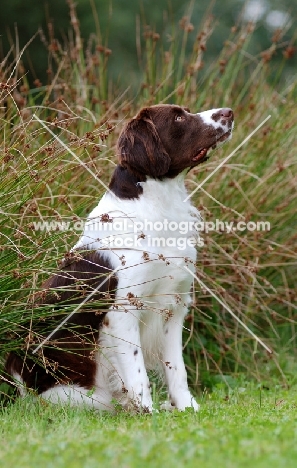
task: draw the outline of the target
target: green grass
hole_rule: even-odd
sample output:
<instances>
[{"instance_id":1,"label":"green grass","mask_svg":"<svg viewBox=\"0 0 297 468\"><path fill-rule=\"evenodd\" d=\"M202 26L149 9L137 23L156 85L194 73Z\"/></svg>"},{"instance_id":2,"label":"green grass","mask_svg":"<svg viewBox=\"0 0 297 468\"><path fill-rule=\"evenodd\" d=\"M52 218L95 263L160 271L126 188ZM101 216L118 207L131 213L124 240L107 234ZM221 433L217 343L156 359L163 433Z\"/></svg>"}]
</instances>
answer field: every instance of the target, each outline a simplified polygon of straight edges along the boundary
<instances>
[{"instance_id":1,"label":"green grass","mask_svg":"<svg viewBox=\"0 0 297 468\"><path fill-rule=\"evenodd\" d=\"M2 466L29 468L42 468L115 467L179 467L228 468L285 468L296 467L297 447L297 422L296 409L297 389L283 390L278 386L268 390L243 386L227 393L221 385L211 394L204 394L200 400L201 410L197 415L189 411L184 413L174 412L170 413L162 412L151 415L132 415L121 412L115 415L102 414L82 409L65 408L52 406L41 401L33 403L30 399L18 400L15 405L4 408L0 413L0 427L1 441L0 462Z\"/></svg>"}]
</instances>

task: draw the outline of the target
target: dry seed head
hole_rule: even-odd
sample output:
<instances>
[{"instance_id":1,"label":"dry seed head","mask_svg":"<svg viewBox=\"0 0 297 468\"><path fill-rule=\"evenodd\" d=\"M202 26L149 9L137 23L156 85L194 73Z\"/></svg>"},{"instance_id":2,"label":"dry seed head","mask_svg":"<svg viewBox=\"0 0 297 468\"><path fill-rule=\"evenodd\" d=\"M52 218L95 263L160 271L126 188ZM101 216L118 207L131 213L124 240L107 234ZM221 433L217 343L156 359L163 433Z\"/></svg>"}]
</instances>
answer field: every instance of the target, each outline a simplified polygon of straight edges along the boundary
<instances>
[{"instance_id":1,"label":"dry seed head","mask_svg":"<svg viewBox=\"0 0 297 468\"><path fill-rule=\"evenodd\" d=\"M164 61L166 64L170 63L170 62L172 59L172 55L170 51L165 51L164 54Z\"/></svg>"},{"instance_id":2,"label":"dry seed head","mask_svg":"<svg viewBox=\"0 0 297 468\"><path fill-rule=\"evenodd\" d=\"M153 37L153 33L150 27L150 26L147 25L143 28L145 29L143 35L145 39L148 39Z\"/></svg>"},{"instance_id":3,"label":"dry seed head","mask_svg":"<svg viewBox=\"0 0 297 468\"><path fill-rule=\"evenodd\" d=\"M271 40L272 40L273 43L276 43L280 41L283 35L283 33L282 29L278 28L279 29L276 29L273 35Z\"/></svg>"},{"instance_id":4,"label":"dry seed head","mask_svg":"<svg viewBox=\"0 0 297 468\"><path fill-rule=\"evenodd\" d=\"M275 52L274 48L270 48L265 51L261 52L261 54L260 54L262 58L264 63L268 63L271 59L273 55Z\"/></svg>"},{"instance_id":5,"label":"dry seed head","mask_svg":"<svg viewBox=\"0 0 297 468\"><path fill-rule=\"evenodd\" d=\"M12 88L14 86L12 85L11 85L7 82L1 82L0 85L0 89L8 90Z\"/></svg>"},{"instance_id":6,"label":"dry seed head","mask_svg":"<svg viewBox=\"0 0 297 468\"><path fill-rule=\"evenodd\" d=\"M35 79L33 83L37 88L41 87L42 85L41 81L39 79Z\"/></svg>"},{"instance_id":7,"label":"dry seed head","mask_svg":"<svg viewBox=\"0 0 297 468\"><path fill-rule=\"evenodd\" d=\"M296 52L297 48L290 45L291 46L288 46L285 50L284 52L283 50L283 55L286 59L290 59L293 58Z\"/></svg>"},{"instance_id":8,"label":"dry seed head","mask_svg":"<svg viewBox=\"0 0 297 468\"><path fill-rule=\"evenodd\" d=\"M187 16L183 16L180 21L179 24L180 28L183 30L185 30L187 25L189 22L189 17Z\"/></svg>"},{"instance_id":9,"label":"dry seed head","mask_svg":"<svg viewBox=\"0 0 297 468\"><path fill-rule=\"evenodd\" d=\"M185 83L183 83L179 85L176 92L178 96L183 96L185 91Z\"/></svg>"},{"instance_id":10,"label":"dry seed head","mask_svg":"<svg viewBox=\"0 0 297 468\"><path fill-rule=\"evenodd\" d=\"M145 261L149 261L150 259L149 254L148 253L144 251L142 257Z\"/></svg>"},{"instance_id":11,"label":"dry seed head","mask_svg":"<svg viewBox=\"0 0 297 468\"><path fill-rule=\"evenodd\" d=\"M194 25L192 23L188 23L186 27L185 26L185 31L189 33L193 31L194 29Z\"/></svg>"},{"instance_id":12,"label":"dry seed head","mask_svg":"<svg viewBox=\"0 0 297 468\"><path fill-rule=\"evenodd\" d=\"M246 30L247 34L251 34L254 31L255 27L255 23L253 22L249 22L247 25L247 26Z\"/></svg>"}]
</instances>

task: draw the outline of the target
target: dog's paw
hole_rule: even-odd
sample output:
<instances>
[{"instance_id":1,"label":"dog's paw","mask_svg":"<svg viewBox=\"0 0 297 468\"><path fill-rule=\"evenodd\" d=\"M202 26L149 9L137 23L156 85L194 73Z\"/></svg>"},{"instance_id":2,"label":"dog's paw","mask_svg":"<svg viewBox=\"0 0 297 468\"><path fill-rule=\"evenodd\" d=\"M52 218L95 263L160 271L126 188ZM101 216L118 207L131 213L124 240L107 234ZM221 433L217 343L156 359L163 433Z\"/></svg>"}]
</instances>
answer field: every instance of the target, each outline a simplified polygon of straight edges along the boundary
<instances>
[{"instance_id":1,"label":"dog's paw","mask_svg":"<svg viewBox=\"0 0 297 468\"><path fill-rule=\"evenodd\" d=\"M180 411L183 411L187 409L188 408L192 408L194 411L195 412L199 411L200 406L199 405L191 394L187 394L187 395L175 399L172 403L173 406Z\"/></svg>"},{"instance_id":2,"label":"dog's paw","mask_svg":"<svg viewBox=\"0 0 297 468\"><path fill-rule=\"evenodd\" d=\"M192 396L182 399L177 399L174 403L168 400L167 400L159 406L161 410L170 411L177 410L181 411L185 411L188 408L192 408L195 412L199 411L200 407L200 406Z\"/></svg>"},{"instance_id":3,"label":"dog's paw","mask_svg":"<svg viewBox=\"0 0 297 468\"><path fill-rule=\"evenodd\" d=\"M189 404L178 406L178 409L181 411L183 411L188 408L192 408L194 411L195 412L199 411L200 407L200 406L192 396L192 398L190 404Z\"/></svg>"},{"instance_id":4,"label":"dog's paw","mask_svg":"<svg viewBox=\"0 0 297 468\"><path fill-rule=\"evenodd\" d=\"M125 406L124 404L126 410L140 414L151 414L154 410L152 401L149 399L143 401L143 399L137 398L131 398L126 402Z\"/></svg>"}]
</instances>

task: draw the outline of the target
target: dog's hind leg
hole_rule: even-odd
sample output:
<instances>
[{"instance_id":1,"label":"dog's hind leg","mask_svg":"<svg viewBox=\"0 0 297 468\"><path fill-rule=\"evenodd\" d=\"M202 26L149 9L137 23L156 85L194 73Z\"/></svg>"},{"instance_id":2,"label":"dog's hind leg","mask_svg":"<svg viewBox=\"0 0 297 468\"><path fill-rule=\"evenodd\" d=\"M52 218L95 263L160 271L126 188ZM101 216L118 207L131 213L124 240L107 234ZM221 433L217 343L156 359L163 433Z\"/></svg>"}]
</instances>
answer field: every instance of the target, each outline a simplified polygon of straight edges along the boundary
<instances>
[{"instance_id":1,"label":"dog's hind leg","mask_svg":"<svg viewBox=\"0 0 297 468\"><path fill-rule=\"evenodd\" d=\"M110 395L106 393L103 389L88 390L82 387L75 385L57 385L49 389L39 395L41 397L52 403L73 406L82 406L89 407L100 410L109 411L113 411L114 408L112 404Z\"/></svg>"}]
</instances>

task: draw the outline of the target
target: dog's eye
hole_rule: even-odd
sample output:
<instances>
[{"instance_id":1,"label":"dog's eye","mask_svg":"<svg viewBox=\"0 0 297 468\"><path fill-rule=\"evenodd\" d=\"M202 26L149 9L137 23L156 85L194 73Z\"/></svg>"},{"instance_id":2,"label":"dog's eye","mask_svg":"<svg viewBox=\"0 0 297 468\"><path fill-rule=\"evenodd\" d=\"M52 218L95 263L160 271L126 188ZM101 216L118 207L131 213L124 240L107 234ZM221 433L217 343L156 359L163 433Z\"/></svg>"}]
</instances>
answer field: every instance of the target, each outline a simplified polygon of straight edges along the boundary
<instances>
[{"instance_id":1,"label":"dog's eye","mask_svg":"<svg viewBox=\"0 0 297 468\"><path fill-rule=\"evenodd\" d=\"M175 117L175 121L181 122L181 121L185 120L185 117L180 115L176 115Z\"/></svg>"}]
</instances>

